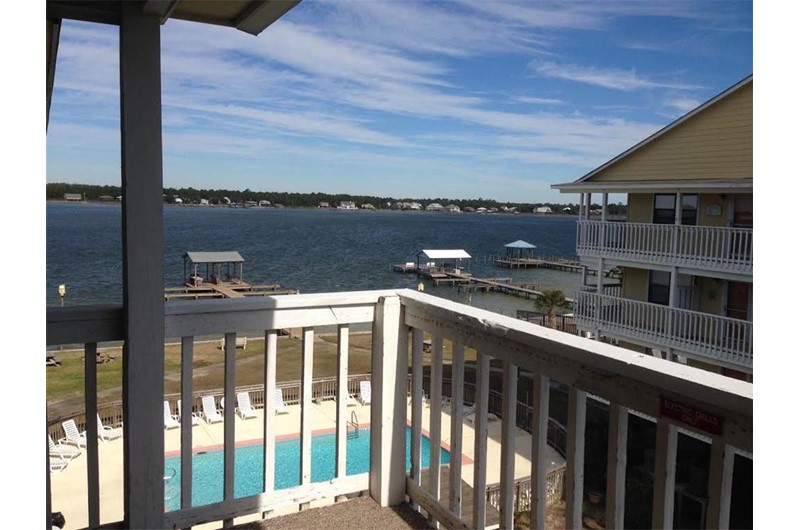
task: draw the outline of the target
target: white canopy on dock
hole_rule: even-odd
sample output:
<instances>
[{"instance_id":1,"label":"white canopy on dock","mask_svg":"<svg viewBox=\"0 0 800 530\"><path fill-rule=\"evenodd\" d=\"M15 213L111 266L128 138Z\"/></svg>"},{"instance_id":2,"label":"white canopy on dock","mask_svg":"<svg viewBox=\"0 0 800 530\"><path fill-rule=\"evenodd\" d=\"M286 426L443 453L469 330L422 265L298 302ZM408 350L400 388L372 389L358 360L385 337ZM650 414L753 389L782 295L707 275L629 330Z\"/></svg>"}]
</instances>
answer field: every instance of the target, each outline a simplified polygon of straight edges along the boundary
<instances>
[{"instance_id":1,"label":"white canopy on dock","mask_svg":"<svg viewBox=\"0 0 800 530\"><path fill-rule=\"evenodd\" d=\"M505 247L510 248L518 248L531 249L536 248L536 246L521 240L517 240L517 241L504 245Z\"/></svg>"},{"instance_id":2,"label":"white canopy on dock","mask_svg":"<svg viewBox=\"0 0 800 530\"><path fill-rule=\"evenodd\" d=\"M461 249L446 249L432 250L424 249L418 253L418 256L423 256L429 259L471 259L471 256L465 251Z\"/></svg>"},{"instance_id":3,"label":"white canopy on dock","mask_svg":"<svg viewBox=\"0 0 800 530\"><path fill-rule=\"evenodd\" d=\"M188 259L191 263L240 263L245 261L237 251L224 251L222 252L187 252L183 257Z\"/></svg>"}]
</instances>

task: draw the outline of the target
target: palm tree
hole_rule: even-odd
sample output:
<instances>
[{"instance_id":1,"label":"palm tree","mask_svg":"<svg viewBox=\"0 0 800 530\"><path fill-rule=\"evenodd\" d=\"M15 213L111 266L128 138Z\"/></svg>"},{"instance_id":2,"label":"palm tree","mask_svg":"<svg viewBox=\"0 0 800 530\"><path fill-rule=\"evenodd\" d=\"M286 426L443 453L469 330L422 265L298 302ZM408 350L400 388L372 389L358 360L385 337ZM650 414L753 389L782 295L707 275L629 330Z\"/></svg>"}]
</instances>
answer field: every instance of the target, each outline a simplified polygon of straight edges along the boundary
<instances>
[{"instance_id":1,"label":"palm tree","mask_svg":"<svg viewBox=\"0 0 800 530\"><path fill-rule=\"evenodd\" d=\"M557 310L568 308L568 303L563 292L559 290L543 290L541 295L535 299L534 304L537 310L543 313L547 314L549 328L557 329L556 317Z\"/></svg>"}]
</instances>

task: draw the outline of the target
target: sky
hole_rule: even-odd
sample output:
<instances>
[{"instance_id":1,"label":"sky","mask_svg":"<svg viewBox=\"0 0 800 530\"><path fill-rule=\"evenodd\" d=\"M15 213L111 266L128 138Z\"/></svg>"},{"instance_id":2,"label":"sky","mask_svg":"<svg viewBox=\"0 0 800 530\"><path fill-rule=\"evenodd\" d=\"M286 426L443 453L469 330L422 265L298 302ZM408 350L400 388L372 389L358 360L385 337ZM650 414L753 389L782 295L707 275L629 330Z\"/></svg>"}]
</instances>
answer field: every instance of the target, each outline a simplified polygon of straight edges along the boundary
<instances>
[{"instance_id":1,"label":"sky","mask_svg":"<svg viewBox=\"0 0 800 530\"><path fill-rule=\"evenodd\" d=\"M410 198L483 198L515 202L577 202L577 195L563 195L549 186L573 181L753 73L753 3L748 1L607 1L601 2L329 1L305 0L257 37L232 29L170 19L162 28L163 167L165 187L221 188L266 191L345 193ZM63 21L46 147L46 181L119 185L118 27Z\"/></svg>"}]
</instances>

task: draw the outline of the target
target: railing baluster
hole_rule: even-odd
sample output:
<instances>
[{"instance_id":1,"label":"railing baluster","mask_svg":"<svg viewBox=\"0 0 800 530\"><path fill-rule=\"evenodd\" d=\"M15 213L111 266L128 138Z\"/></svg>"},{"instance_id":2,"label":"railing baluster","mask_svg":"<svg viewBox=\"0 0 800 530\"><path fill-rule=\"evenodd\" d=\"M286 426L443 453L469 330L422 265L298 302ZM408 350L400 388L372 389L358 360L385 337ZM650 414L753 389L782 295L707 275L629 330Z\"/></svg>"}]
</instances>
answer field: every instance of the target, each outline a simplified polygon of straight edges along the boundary
<instances>
[{"instance_id":1,"label":"railing baluster","mask_svg":"<svg viewBox=\"0 0 800 530\"><path fill-rule=\"evenodd\" d=\"M475 412L474 435L473 498L473 516L472 525L477 530L485 528L486 505L487 457L488 433L488 424L487 420L488 408L490 364L488 355L478 351L476 362L476 393L474 407Z\"/></svg>"},{"instance_id":2,"label":"railing baluster","mask_svg":"<svg viewBox=\"0 0 800 530\"><path fill-rule=\"evenodd\" d=\"M87 481L88 503L88 520L90 528L96 528L100 525L99 506L99 465L97 412L97 343L86 343L84 348L85 384L85 428L87 443Z\"/></svg>"},{"instance_id":3,"label":"railing baluster","mask_svg":"<svg viewBox=\"0 0 800 530\"><path fill-rule=\"evenodd\" d=\"M531 420L531 438L532 442L531 455L532 462L531 471L531 486L530 490L531 502L531 528L544 530L546 525L547 487L548 474L547 437L549 414L549 394L550 390L549 377L542 374L535 374L533 378L533 414Z\"/></svg>"},{"instance_id":4,"label":"railing baluster","mask_svg":"<svg viewBox=\"0 0 800 530\"><path fill-rule=\"evenodd\" d=\"M337 420L336 425L336 477L341 478L347 475L346 467L347 436L347 403L349 396L349 392L347 387L348 377L349 339L349 325L339 325L337 331L338 356L337 365L337 382L336 405Z\"/></svg>"},{"instance_id":5,"label":"railing baluster","mask_svg":"<svg viewBox=\"0 0 800 530\"><path fill-rule=\"evenodd\" d=\"M311 484L311 470L312 416L313 400L312 396L314 333L314 327L304 327L302 333L302 379L301 386L302 390L301 401L301 452L300 456L301 468L301 485Z\"/></svg>"},{"instance_id":6,"label":"railing baluster","mask_svg":"<svg viewBox=\"0 0 800 530\"><path fill-rule=\"evenodd\" d=\"M181 421L181 509L192 507L192 453L193 387L193 349L194 337L181 337L181 408L179 412Z\"/></svg>"},{"instance_id":7,"label":"railing baluster","mask_svg":"<svg viewBox=\"0 0 800 530\"><path fill-rule=\"evenodd\" d=\"M569 392L567 436L566 505L566 529L582 528L583 479L584 475L584 457L586 406L586 392L581 390L574 386L570 386Z\"/></svg>"},{"instance_id":8,"label":"railing baluster","mask_svg":"<svg viewBox=\"0 0 800 530\"><path fill-rule=\"evenodd\" d=\"M265 336L265 357L264 380L265 381L263 402L264 420L264 492L270 492L274 490L275 478L275 401L277 358L277 330L267 330Z\"/></svg>"},{"instance_id":9,"label":"railing baluster","mask_svg":"<svg viewBox=\"0 0 800 530\"><path fill-rule=\"evenodd\" d=\"M502 529L514 529L514 470L515 458L516 418L517 374L518 370L516 365L506 360L503 364L503 389L501 439L501 456L500 460L501 474L500 524Z\"/></svg>"},{"instance_id":10,"label":"railing baluster","mask_svg":"<svg viewBox=\"0 0 800 530\"><path fill-rule=\"evenodd\" d=\"M708 509L706 514L705 529L727 529L729 525L734 462L735 454L732 447L718 437L712 437L709 470L708 495Z\"/></svg>"},{"instance_id":11,"label":"railing baluster","mask_svg":"<svg viewBox=\"0 0 800 530\"><path fill-rule=\"evenodd\" d=\"M234 474L235 446L235 378L236 356L236 333L225 333L224 385L224 391L225 405L223 413L224 417L224 500L232 500L234 496L234 490L235 478ZM233 518L223 520L223 527L227 528L233 526Z\"/></svg>"},{"instance_id":12,"label":"railing baluster","mask_svg":"<svg viewBox=\"0 0 800 530\"><path fill-rule=\"evenodd\" d=\"M609 408L609 429L606 491L606 528L624 528L625 498L626 469L627 461L628 409L612 402Z\"/></svg>"},{"instance_id":13,"label":"railing baluster","mask_svg":"<svg viewBox=\"0 0 800 530\"><path fill-rule=\"evenodd\" d=\"M421 442L423 379L423 358L424 334L421 329L415 328L412 331L412 381L411 402L412 410L411 414L412 420L411 453L411 477L415 484L421 485ZM416 511L418 507L415 502L412 506Z\"/></svg>"},{"instance_id":14,"label":"railing baluster","mask_svg":"<svg viewBox=\"0 0 800 530\"><path fill-rule=\"evenodd\" d=\"M461 498L462 492L461 483L462 467L461 463L462 447L462 431L463 425L462 420L464 373L464 345L459 343L453 343L452 374L450 409L450 421L451 425L450 446L450 488L449 492L450 510L461 518Z\"/></svg>"},{"instance_id":15,"label":"railing baluster","mask_svg":"<svg viewBox=\"0 0 800 530\"><path fill-rule=\"evenodd\" d=\"M443 355L443 339L435 335L432 340L433 357L431 368L431 385L429 399L430 405L429 410L430 446L429 490L435 501L440 501L441 445L441 410ZM439 523L433 519L432 524L438 529Z\"/></svg>"},{"instance_id":16,"label":"railing baluster","mask_svg":"<svg viewBox=\"0 0 800 530\"><path fill-rule=\"evenodd\" d=\"M677 428L666 420L659 419L657 423L657 433L655 453L654 489L652 521L652 528L670 530L673 526L674 492L677 449L677 439L678 433Z\"/></svg>"}]
</instances>

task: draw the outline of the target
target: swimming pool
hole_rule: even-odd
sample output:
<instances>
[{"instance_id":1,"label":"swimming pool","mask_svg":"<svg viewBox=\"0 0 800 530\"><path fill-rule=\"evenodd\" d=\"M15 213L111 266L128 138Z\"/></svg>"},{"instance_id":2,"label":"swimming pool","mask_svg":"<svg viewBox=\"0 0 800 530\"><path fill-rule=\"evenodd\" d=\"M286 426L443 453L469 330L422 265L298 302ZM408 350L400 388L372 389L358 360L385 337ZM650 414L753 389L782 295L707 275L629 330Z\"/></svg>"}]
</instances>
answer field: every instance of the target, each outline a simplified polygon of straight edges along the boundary
<instances>
[{"instance_id":1,"label":"swimming pool","mask_svg":"<svg viewBox=\"0 0 800 530\"><path fill-rule=\"evenodd\" d=\"M192 506L201 506L223 500L223 450L195 454L193 458ZM234 462L235 474L234 497L239 498L257 494L263 491L263 445L259 443L236 448ZM276 442L275 489L284 489L300 484L300 438ZM312 437L311 482L327 481L335 477L335 433ZM360 429L358 437L347 438L347 476L369 472L370 438L369 429ZM165 483L165 504L168 511L180 508L180 456L165 458L165 476L175 475ZM423 436L421 454L423 467L428 467L430 460L430 440ZM406 427L406 469L410 469L411 428ZM446 465L450 460L450 453L442 448L441 462Z\"/></svg>"}]
</instances>

